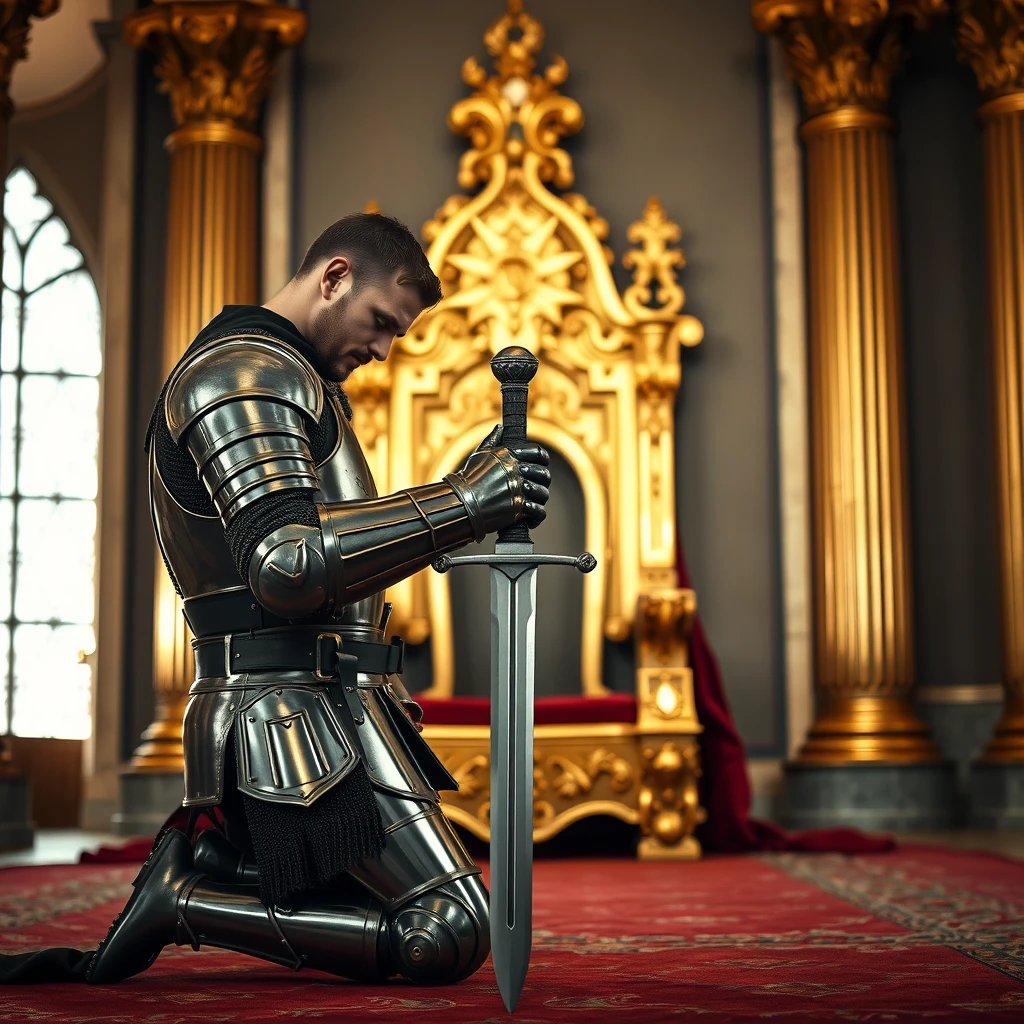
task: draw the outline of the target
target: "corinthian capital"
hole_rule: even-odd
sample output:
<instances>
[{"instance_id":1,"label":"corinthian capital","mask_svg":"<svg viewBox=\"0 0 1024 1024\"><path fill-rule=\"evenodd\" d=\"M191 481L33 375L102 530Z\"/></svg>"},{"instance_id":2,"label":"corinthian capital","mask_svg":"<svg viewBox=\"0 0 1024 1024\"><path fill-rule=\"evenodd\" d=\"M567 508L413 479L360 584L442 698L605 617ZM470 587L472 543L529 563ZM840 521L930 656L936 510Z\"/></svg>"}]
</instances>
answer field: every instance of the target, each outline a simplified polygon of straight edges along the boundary
<instances>
[{"instance_id":1,"label":"corinthian capital","mask_svg":"<svg viewBox=\"0 0 1024 1024\"><path fill-rule=\"evenodd\" d=\"M881 112L888 104L891 82L903 59L902 32L908 19L923 27L930 15L943 9L945 0L753 0L752 11L755 26L763 33L778 34L784 42L790 71L801 89L808 113L812 116L846 106L858 106Z\"/></svg>"},{"instance_id":2,"label":"corinthian capital","mask_svg":"<svg viewBox=\"0 0 1024 1024\"><path fill-rule=\"evenodd\" d=\"M158 0L154 4L125 19L124 36L132 46L150 48L156 55L156 72L162 91L169 93L174 119L179 126L202 121L227 122L238 128L252 130L269 84L274 61L282 49L299 43L306 30L306 14L281 4L256 0L236 0L232 2L208 2L204 0Z\"/></svg>"},{"instance_id":3,"label":"corinthian capital","mask_svg":"<svg viewBox=\"0 0 1024 1024\"><path fill-rule=\"evenodd\" d=\"M60 6L61 0L0 0L0 115L9 116L13 107L9 97L10 80L15 64L26 56L31 18L44 18L56 12Z\"/></svg>"},{"instance_id":4,"label":"corinthian capital","mask_svg":"<svg viewBox=\"0 0 1024 1024\"><path fill-rule=\"evenodd\" d=\"M988 99L1024 90L1024 3L1019 0L956 0L955 9L957 24L956 34L960 56L969 63L976 75L979 86Z\"/></svg>"}]
</instances>

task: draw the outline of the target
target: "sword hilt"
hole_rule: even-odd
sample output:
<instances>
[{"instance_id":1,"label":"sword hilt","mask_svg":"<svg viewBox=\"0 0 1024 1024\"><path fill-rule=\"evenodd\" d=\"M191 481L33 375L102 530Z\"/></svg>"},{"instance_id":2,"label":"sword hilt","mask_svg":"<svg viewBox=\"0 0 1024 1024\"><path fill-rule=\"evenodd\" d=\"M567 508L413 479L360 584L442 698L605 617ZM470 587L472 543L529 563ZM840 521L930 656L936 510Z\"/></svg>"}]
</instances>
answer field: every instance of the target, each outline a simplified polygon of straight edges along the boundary
<instances>
[{"instance_id":1,"label":"sword hilt","mask_svg":"<svg viewBox=\"0 0 1024 1024\"><path fill-rule=\"evenodd\" d=\"M508 445L527 441L527 409L529 384L537 372L539 360L528 350L519 346L508 346L496 354L490 361L491 372L501 385L502 403L502 444ZM510 525L498 532L498 543L519 542L531 542L529 528L524 521Z\"/></svg>"}]
</instances>

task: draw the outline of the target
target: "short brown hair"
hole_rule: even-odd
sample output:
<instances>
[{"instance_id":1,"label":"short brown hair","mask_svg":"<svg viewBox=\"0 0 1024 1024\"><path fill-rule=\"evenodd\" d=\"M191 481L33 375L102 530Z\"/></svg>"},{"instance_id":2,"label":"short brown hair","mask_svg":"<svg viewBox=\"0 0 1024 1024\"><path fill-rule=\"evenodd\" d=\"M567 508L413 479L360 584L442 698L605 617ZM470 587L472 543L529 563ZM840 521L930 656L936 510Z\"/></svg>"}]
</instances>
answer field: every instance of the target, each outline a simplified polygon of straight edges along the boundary
<instances>
[{"instance_id":1,"label":"short brown hair","mask_svg":"<svg viewBox=\"0 0 1024 1024\"><path fill-rule=\"evenodd\" d=\"M441 284L431 268L422 247L408 228L396 219L381 214L359 213L344 217L326 228L309 247L296 274L296 279L304 278L325 260L341 255L355 258L357 279L364 269L367 273L366 280L378 280L400 274L399 284L414 284L426 309L441 300Z\"/></svg>"}]
</instances>

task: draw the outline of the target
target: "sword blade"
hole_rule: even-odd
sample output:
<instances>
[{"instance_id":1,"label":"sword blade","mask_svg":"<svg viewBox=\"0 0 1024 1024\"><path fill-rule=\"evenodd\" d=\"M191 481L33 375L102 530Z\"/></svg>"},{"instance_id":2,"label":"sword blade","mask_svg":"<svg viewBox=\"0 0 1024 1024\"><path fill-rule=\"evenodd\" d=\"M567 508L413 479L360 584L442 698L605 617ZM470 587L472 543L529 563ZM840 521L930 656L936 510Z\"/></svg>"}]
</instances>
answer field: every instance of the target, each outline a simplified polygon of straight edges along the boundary
<instances>
[{"instance_id":1,"label":"sword blade","mask_svg":"<svg viewBox=\"0 0 1024 1024\"><path fill-rule=\"evenodd\" d=\"M490 849L491 863L490 926L493 963L501 996L508 1011L513 1012L525 981L532 946L533 759L536 566L526 564L491 568L491 608L492 620ZM497 543L495 555L532 552L532 543Z\"/></svg>"}]
</instances>

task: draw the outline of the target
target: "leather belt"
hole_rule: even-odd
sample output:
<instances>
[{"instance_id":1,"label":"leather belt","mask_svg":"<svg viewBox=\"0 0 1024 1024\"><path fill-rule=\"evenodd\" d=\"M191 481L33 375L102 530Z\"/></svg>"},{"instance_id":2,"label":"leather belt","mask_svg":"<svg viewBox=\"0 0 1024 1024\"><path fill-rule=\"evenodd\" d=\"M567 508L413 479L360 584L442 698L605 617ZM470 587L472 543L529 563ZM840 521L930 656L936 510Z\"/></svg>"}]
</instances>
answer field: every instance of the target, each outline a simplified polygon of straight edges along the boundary
<instances>
[{"instance_id":1,"label":"leather belt","mask_svg":"<svg viewBox=\"0 0 1024 1024\"><path fill-rule=\"evenodd\" d=\"M404 642L397 636L388 644L343 639L338 633L310 628L291 627L278 630L228 634L221 637L193 640L197 679L268 670L312 672L318 679L326 681L338 676L340 660L357 659L356 671L371 674L401 673L404 659Z\"/></svg>"}]
</instances>

